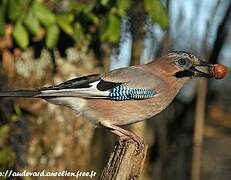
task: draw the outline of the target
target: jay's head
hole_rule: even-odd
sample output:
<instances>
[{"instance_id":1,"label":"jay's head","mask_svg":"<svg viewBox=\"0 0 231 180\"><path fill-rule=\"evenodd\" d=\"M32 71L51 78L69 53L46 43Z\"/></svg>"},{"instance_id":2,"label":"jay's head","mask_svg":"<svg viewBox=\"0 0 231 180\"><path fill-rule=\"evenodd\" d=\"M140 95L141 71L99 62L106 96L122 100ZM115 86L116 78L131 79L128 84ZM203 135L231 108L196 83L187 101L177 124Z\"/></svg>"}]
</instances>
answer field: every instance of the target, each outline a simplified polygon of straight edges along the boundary
<instances>
[{"instance_id":1,"label":"jay's head","mask_svg":"<svg viewBox=\"0 0 231 180\"><path fill-rule=\"evenodd\" d=\"M189 79L192 77L204 77L208 78L212 77L211 73L211 69L212 65L204 61L202 61L198 58L192 54L187 52L181 51L177 51L170 53L166 56L162 58L159 59L156 63L160 64L161 65L160 69L161 69L163 73L167 74L168 76L172 76L176 78L181 78L179 79L185 78Z\"/></svg>"}]
</instances>

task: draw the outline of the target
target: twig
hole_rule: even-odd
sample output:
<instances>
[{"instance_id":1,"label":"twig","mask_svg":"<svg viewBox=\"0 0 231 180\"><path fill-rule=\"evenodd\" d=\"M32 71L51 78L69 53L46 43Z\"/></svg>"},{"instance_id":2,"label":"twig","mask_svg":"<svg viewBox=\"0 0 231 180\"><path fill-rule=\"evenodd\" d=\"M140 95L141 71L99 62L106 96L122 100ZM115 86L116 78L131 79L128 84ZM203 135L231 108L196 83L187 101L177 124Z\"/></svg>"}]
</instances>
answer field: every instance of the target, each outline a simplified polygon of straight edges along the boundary
<instances>
[{"instance_id":1,"label":"twig","mask_svg":"<svg viewBox=\"0 0 231 180\"><path fill-rule=\"evenodd\" d=\"M143 168L144 163L147 151L147 146L148 145L144 144L144 148L137 154L136 147L137 149L137 144L132 140L128 140L117 143L116 146L115 144L114 150L111 154L108 162L106 166L105 166L101 176L101 180L120 180L135 179L139 177Z\"/></svg>"},{"instance_id":2,"label":"twig","mask_svg":"<svg viewBox=\"0 0 231 180\"><path fill-rule=\"evenodd\" d=\"M202 155L202 151L203 133L204 126L205 112L206 95L207 91L207 80L205 79L201 79L198 83L198 87L196 108L195 127L194 131L193 148L192 161L191 180L199 180L200 176L200 171Z\"/></svg>"}]
</instances>

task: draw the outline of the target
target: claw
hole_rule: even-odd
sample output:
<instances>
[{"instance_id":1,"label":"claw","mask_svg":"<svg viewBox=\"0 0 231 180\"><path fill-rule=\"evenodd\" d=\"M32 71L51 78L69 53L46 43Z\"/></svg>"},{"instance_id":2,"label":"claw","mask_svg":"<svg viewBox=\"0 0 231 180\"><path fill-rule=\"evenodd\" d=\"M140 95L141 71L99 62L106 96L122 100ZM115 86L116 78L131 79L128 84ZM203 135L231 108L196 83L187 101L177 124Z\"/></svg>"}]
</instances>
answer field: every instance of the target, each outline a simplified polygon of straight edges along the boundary
<instances>
[{"instance_id":1,"label":"claw","mask_svg":"<svg viewBox=\"0 0 231 180\"><path fill-rule=\"evenodd\" d=\"M144 149L144 141L138 136L134 137L131 137L132 140L137 144L136 149L136 155L140 154Z\"/></svg>"}]
</instances>

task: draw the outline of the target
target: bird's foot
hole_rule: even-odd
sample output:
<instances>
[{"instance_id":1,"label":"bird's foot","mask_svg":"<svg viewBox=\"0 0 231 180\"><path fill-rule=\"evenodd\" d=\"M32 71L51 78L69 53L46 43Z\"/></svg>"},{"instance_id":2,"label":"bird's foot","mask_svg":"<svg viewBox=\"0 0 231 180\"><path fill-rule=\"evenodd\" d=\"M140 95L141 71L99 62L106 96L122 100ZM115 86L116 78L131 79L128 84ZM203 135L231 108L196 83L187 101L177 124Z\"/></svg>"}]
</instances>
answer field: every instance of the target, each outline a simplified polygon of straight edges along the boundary
<instances>
[{"instance_id":1,"label":"bird's foot","mask_svg":"<svg viewBox=\"0 0 231 180\"><path fill-rule=\"evenodd\" d=\"M130 137L132 136L123 135L119 137L119 144L122 145L124 141L132 140L133 141L136 143L136 155L140 154L144 149L144 141L138 136L134 134L135 136Z\"/></svg>"},{"instance_id":2,"label":"bird's foot","mask_svg":"<svg viewBox=\"0 0 231 180\"><path fill-rule=\"evenodd\" d=\"M132 132L124 129L120 127L115 125L111 125L111 131L115 134L119 136L119 142L121 145L123 141L132 140L136 143L136 155L140 154L144 149L144 141L138 136Z\"/></svg>"}]
</instances>

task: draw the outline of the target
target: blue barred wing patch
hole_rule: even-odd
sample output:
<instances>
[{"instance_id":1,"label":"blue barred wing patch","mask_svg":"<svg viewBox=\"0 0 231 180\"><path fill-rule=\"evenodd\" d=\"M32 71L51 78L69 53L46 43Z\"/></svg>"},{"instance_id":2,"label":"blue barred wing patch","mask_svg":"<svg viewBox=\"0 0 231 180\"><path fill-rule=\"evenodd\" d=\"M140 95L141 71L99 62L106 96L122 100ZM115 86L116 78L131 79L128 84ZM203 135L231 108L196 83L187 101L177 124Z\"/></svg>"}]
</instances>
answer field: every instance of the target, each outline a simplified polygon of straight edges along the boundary
<instances>
[{"instance_id":1,"label":"blue barred wing patch","mask_svg":"<svg viewBox=\"0 0 231 180\"><path fill-rule=\"evenodd\" d=\"M110 99L115 100L121 101L123 100L142 99L146 99L154 97L157 93L152 89L136 88L130 88L125 85L119 85L119 86L112 88L109 95Z\"/></svg>"}]
</instances>

